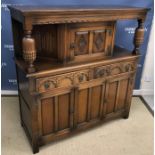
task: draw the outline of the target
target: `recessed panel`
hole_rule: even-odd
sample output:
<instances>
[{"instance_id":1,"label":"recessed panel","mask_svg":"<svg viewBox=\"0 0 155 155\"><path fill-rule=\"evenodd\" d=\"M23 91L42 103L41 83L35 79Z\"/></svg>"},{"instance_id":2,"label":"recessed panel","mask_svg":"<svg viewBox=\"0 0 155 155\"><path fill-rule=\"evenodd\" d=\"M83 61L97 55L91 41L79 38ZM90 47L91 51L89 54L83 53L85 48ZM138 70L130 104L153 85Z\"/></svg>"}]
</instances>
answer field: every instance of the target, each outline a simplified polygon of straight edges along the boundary
<instances>
[{"instance_id":1,"label":"recessed panel","mask_svg":"<svg viewBox=\"0 0 155 155\"><path fill-rule=\"evenodd\" d=\"M99 117L99 113L101 101L101 86L97 86L92 88L91 103L91 119L95 119Z\"/></svg>"},{"instance_id":2,"label":"recessed panel","mask_svg":"<svg viewBox=\"0 0 155 155\"><path fill-rule=\"evenodd\" d=\"M128 79L123 79L125 80L121 80L120 83L119 96L118 101L117 110L119 110L123 108L124 108L126 101L128 86Z\"/></svg>"},{"instance_id":3,"label":"recessed panel","mask_svg":"<svg viewBox=\"0 0 155 155\"><path fill-rule=\"evenodd\" d=\"M97 30L99 31L94 31L93 36L93 53L104 52L105 48L105 36L106 38L105 31L103 30Z\"/></svg>"},{"instance_id":4,"label":"recessed panel","mask_svg":"<svg viewBox=\"0 0 155 155\"><path fill-rule=\"evenodd\" d=\"M89 35L87 31L83 31L79 32L75 32L75 56L81 55L88 54L89 40Z\"/></svg>"},{"instance_id":5,"label":"recessed panel","mask_svg":"<svg viewBox=\"0 0 155 155\"><path fill-rule=\"evenodd\" d=\"M46 57L50 56L49 58L51 57L52 58L57 56L57 29L56 25L52 25L48 24L50 25L36 25L34 26L32 36L33 36L35 40L36 48L38 56Z\"/></svg>"},{"instance_id":6,"label":"recessed panel","mask_svg":"<svg viewBox=\"0 0 155 155\"><path fill-rule=\"evenodd\" d=\"M54 102L53 98L46 98L48 99L43 99L41 102L41 108L42 124L42 129L43 135L45 135L53 132L54 130Z\"/></svg>"},{"instance_id":7,"label":"recessed panel","mask_svg":"<svg viewBox=\"0 0 155 155\"><path fill-rule=\"evenodd\" d=\"M114 110L115 105L116 101L116 97L118 85L118 81L114 81L116 82L109 83L108 95L107 102L107 113L112 113Z\"/></svg>"},{"instance_id":8,"label":"recessed panel","mask_svg":"<svg viewBox=\"0 0 155 155\"><path fill-rule=\"evenodd\" d=\"M58 98L58 129L61 130L69 127L69 107L70 103L69 99L70 95L68 94L63 94L65 95L60 95Z\"/></svg>"},{"instance_id":9,"label":"recessed panel","mask_svg":"<svg viewBox=\"0 0 155 155\"><path fill-rule=\"evenodd\" d=\"M87 111L88 107L87 109L88 95L88 89L84 89L79 91L79 95L78 110L78 123L82 123L86 121L87 113Z\"/></svg>"}]
</instances>

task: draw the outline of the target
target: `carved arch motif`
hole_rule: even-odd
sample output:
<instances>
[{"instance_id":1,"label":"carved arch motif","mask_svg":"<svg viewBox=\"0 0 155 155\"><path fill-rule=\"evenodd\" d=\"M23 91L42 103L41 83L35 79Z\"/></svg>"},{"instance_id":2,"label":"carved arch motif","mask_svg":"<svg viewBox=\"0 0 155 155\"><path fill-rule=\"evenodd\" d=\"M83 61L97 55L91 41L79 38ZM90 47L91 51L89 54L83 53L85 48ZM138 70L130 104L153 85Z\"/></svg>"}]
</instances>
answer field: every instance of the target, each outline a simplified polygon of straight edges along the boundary
<instances>
[{"instance_id":1,"label":"carved arch motif","mask_svg":"<svg viewBox=\"0 0 155 155\"><path fill-rule=\"evenodd\" d=\"M56 80L52 80L48 79L50 80L45 80L40 83L38 89L39 90L41 91L45 89L46 90L53 88L56 88L57 87L57 83Z\"/></svg>"},{"instance_id":2,"label":"carved arch motif","mask_svg":"<svg viewBox=\"0 0 155 155\"><path fill-rule=\"evenodd\" d=\"M58 87L62 87L71 86L73 85L73 74L70 74L70 75L58 77L57 79L57 83Z\"/></svg>"},{"instance_id":3,"label":"carved arch motif","mask_svg":"<svg viewBox=\"0 0 155 155\"><path fill-rule=\"evenodd\" d=\"M88 71L85 71L81 72L75 73L74 78L74 83L78 83L86 81L90 80L89 79L89 72Z\"/></svg>"}]
</instances>

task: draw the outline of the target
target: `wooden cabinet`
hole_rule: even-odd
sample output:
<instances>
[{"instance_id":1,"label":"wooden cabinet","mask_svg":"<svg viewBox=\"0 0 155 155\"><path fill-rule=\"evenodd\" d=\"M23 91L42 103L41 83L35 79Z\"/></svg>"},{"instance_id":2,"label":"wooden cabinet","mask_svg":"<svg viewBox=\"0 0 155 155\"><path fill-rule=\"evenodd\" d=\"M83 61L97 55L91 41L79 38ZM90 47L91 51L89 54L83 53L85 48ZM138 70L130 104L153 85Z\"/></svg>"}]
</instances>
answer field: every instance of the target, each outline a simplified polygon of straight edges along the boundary
<instances>
[{"instance_id":1,"label":"wooden cabinet","mask_svg":"<svg viewBox=\"0 0 155 155\"><path fill-rule=\"evenodd\" d=\"M34 153L39 152L39 147L55 140L63 138L95 125L103 122L108 119L120 116L128 119L130 109L132 93L138 60L140 56L139 49L143 41L144 29L144 22L148 9L144 8L116 7L66 7L34 7L18 6L16 7L10 7L14 44L18 86L20 109L21 123L31 143ZM134 42L134 49L131 51L115 46L114 43L116 24L117 20L124 19L137 19L138 23L138 27L135 31Z\"/></svg>"}]
</instances>

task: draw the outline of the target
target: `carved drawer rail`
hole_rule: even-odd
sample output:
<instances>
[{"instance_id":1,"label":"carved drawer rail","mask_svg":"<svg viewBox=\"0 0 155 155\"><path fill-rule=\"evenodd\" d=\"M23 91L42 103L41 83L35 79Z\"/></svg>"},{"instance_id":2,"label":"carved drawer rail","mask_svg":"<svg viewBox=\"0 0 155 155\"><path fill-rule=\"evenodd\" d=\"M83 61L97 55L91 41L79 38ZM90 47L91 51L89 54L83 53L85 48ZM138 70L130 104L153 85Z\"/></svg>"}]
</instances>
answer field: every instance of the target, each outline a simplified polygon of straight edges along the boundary
<instances>
[{"instance_id":1,"label":"carved drawer rail","mask_svg":"<svg viewBox=\"0 0 155 155\"><path fill-rule=\"evenodd\" d=\"M136 67L135 62L128 62L124 63L118 63L110 65L105 66L101 66L87 70L80 71L68 73L66 74L58 75L44 78L40 78L36 80L36 91L40 92L40 93L44 92L57 88L74 87L74 86L84 82L98 78L106 78L109 76L115 75L127 72L135 71L136 69ZM92 72L94 76L92 78Z\"/></svg>"}]
</instances>

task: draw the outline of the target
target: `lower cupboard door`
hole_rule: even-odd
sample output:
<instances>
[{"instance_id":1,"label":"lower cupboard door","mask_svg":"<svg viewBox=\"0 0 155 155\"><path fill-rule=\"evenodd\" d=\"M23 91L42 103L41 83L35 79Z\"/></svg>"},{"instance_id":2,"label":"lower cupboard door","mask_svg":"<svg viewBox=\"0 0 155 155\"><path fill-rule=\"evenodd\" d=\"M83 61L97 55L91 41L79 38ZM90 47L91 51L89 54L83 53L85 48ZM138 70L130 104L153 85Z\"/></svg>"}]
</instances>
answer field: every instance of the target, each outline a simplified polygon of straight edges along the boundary
<instances>
[{"instance_id":1,"label":"lower cupboard door","mask_svg":"<svg viewBox=\"0 0 155 155\"><path fill-rule=\"evenodd\" d=\"M105 114L109 114L117 111L124 110L127 105L128 107L128 105L131 100L132 89L132 85L130 81L131 81L132 78L128 76L123 76L125 77L114 78L108 81L106 85L106 105Z\"/></svg>"},{"instance_id":2,"label":"lower cupboard door","mask_svg":"<svg viewBox=\"0 0 155 155\"><path fill-rule=\"evenodd\" d=\"M73 127L73 94L71 93L68 93L48 98L44 99L41 100L41 129L42 135L46 135L54 132L61 131L65 129L68 129Z\"/></svg>"},{"instance_id":3,"label":"lower cupboard door","mask_svg":"<svg viewBox=\"0 0 155 155\"><path fill-rule=\"evenodd\" d=\"M102 117L103 111L104 98L105 88L105 84L101 83L97 84L99 85L94 85L90 87L88 83L88 86L82 86L78 88L77 89L75 92L75 111L76 109L75 116L75 123L77 126L80 125L90 122L94 120L99 119Z\"/></svg>"}]
</instances>

